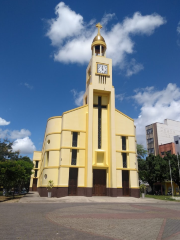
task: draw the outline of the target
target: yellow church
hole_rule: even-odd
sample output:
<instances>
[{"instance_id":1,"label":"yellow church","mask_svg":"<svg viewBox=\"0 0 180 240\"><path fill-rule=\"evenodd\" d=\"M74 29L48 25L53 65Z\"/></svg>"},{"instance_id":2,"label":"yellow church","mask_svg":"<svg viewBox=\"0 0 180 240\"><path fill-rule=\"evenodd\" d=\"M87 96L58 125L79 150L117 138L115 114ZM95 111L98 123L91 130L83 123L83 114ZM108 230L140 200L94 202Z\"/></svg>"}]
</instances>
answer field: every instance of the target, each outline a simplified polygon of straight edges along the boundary
<instances>
[{"instance_id":1,"label":"yellow church","mask_svg":"<svg viewBox=\"0 0 180 240\"><path fill-rule=\"evenodd\" d=\"M31 178L30 187L30 191L38 191L41 197L48 197L47 185L49 180L53 180L54 184L52 191L52 197L77 196L109 196L113 197L122 196L140 197L139 191L138 168L136 146L136 140L134 120L129 117L115 108L115 89L112 83L112 59L106 58L106 42L100 33L101 25L97 23L98 32L91 45L92 55L86 71L86 89L83 100L83 106L65 112L60 116L52 117L48 119L45 132L42 151L35 151L33 156L34 168L34 173Z\"/></svg>"}]
</instances>

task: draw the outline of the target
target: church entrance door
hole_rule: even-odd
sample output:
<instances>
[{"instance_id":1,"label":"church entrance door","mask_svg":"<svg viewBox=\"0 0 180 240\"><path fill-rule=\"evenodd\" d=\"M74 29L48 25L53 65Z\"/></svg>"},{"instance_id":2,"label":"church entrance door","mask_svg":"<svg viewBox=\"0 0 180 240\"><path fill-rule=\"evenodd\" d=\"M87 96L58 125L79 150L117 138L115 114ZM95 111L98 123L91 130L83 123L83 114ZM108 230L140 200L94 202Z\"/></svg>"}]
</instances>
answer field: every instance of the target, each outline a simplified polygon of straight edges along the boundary
<instances>
[{"instance_id":1,"label":"church entrance door","mask_svg":"<svg viewBox=\"0 0 180 240\"><path fill-rule=\"evenodd\" d=\"M76 196L77 194L77 182L78 172L78 168L70 168L69 171L69 180L68 195L71 196Z\"/></svg>"},{"instance_id":2,"label":"church entrance door","mask_svg":"<svg viewBox=\"0 0 180 240\"><path fill-rule=\"evenodd\" d=\"M106 170L94 169L93 172L93 191L92 195L95 196L106 196Z\"/></svg>"},{"instance_id":3,"label":"church entrance door","mask_svg":"<svg viewBox=\"0 0 180 240\"><path fill-rule=\"evenodd\" d=\"M123 192L123 196L129 196L129 171L127 170L122 170L122 182Z\"/></svg>"},{"instance_id":4,"label":"church entrance door","mask_svg":"<svg viewBox=\"0 0 180 240\"><path fill-rule=\"evenodd\" d=\"M32 191L37 191L37 180L39 179L35 178L33 180Z\"/></svg>"}]
</instances>

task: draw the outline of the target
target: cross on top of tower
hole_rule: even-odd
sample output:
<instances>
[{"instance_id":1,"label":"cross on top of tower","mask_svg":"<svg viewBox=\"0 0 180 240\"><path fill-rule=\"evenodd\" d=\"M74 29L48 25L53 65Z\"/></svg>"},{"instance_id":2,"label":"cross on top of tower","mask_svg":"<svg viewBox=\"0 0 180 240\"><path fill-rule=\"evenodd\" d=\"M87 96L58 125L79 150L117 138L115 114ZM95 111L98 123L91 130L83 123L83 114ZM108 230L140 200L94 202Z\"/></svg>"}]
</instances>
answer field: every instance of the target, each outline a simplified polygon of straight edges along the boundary
<instances>
[{"instance_id":1,"label":"cross on top of tower","mask_svg":"<svg viewBox=\"0 0 180 240\"><path fill-rule=\"evenodd\" d=\"M98 24L96 24L97 29L98 27L98 35L100 35L100 30L102 27L102 26L99 22Z\"/></svg>"}]
</instances>

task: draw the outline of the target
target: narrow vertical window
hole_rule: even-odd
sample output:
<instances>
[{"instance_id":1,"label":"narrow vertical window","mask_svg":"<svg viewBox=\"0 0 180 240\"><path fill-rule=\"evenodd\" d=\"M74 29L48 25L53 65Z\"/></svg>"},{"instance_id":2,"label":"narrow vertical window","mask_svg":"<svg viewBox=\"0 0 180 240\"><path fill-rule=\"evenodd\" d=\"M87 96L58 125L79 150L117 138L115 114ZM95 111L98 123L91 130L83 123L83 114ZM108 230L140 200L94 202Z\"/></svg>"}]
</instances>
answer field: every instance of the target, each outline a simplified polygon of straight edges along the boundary
<instances>
[{"instance_id":1,"label":"narrow vertical window","mask_svg":"<svg viewBox=\"0 0 180 240\"><path fill-rule=\"evenodd\" d=\"M35 177L37 177L37 170L35 170L34 178Z\"/></svg>"},{"instance_id":2,"label":"narrow vertical window","mask_svg":"<svg viewBox=\"0 0 180 240\"><path fill-rule=\"evenodd\" d=\"M47 151L46 154L46 168L48 166L49 162L49 151Z\"/></svg>"},{"instance_id":3,"label":"narrow vertical window","mask_svg":"<svg viewBox=\"0 0 180 240\"><path fill-rule=\"evenodd\" d=\"M38 161L36 161L35 169L36 168L38 168Z\"/></svg>"},{"instance_id":4,"label":"narrow vertical window","mask_svg":"<svg viewBox=\"0 0 180 240\"><path fill-rule=\"evenodd\" d=\"M72 141L72 145L73 147L77 147L77 141L78 133L77 132L73 132Z\"/></svg>"},{"instance_id":5,"label":"narrow vertical window","mask_svg":"<svg viewBox=\"0 0 180 240\"><path fill-rule=\"evenodd\" d=\"M122 139L122 150L126 150L126 137L123 136Z\"/></svg>"},{"instance_id":6,"label":"narrow vertical window","mask_svg":"<svg viewBox=\"0 0 180 240\"><path fill-rule=\"evenodd\" d=\"M72 149L72 154L71 165L76 165L77 159L77 150L76 149Z\"/></svg>"},{"instance_id":7,"label":"narrow vertical window","mask_svg":"<svg viewBox=\"0 0 180 240\"><path fill-rule=\"evenodd\" d=\"M123 164L123 168L127 168L127 154L126 153L122 153Z\"/></svg>"}]
</instances>

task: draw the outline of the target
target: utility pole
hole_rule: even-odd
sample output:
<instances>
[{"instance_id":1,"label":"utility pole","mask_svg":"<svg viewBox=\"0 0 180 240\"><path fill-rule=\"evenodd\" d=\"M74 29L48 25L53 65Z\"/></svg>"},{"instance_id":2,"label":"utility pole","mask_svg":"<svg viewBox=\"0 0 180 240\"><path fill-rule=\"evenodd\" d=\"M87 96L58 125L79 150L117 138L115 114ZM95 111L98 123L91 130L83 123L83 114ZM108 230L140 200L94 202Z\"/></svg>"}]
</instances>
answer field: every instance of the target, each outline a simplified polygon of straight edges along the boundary
<instances>
[{"instance_id":1,"label":"utility pole","mask_svg":"<svg viewBox=\"0 0 180 240\"><path fill-rule=\"evenodd\" d=\"M179 174L179 183L180 181L180 171L179 158L179 153L177 153L178 164Z\"/></svg>"},{"instance_id":2,"label":"utility pole","mask_svg":"<svg viewBox=\"0 0 180 240\"><path fill-rule=\"evenodd\" d=\"M172 180L171 167L170 163L170 159L169 160L170 175L171 181L172 194L172 198L174 194L173 193L173 189Z\"/></svg>"}]
</instances>

